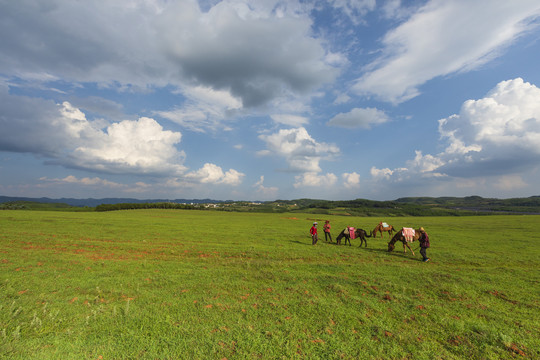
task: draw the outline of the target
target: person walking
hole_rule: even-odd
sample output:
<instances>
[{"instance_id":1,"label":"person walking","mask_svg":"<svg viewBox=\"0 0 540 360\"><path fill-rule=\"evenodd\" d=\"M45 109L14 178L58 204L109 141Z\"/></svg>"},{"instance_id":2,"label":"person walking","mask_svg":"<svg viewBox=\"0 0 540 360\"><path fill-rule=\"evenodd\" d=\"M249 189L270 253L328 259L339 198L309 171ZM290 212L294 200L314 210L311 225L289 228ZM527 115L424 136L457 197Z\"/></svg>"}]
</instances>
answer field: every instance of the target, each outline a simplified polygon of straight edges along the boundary
<instances>
[{"instance_id":1,"label":"person walking","mask_svg":"<svg viewBox=\"0 0 540 360\"><path fill-rule=\"evenodd\" d=\"M317 222L314 222L313 225L310 230L310 233L312 237L312 245L314 245L316 244L318 240L317 227Z\"/></svg>"},{"instance_id":2,"label":"person walking","mask_svg":"<svg viewBox=\"0 0 540 360\"><path fill-rule=\"evenodd\" d=\"M425 231L423 227L419 228L420 235L419 239L420 247L420 252L423 257L423 262L427 262L431 260L427 256L426 251L430 246L429 236L428 235Z\"/></svg>"},{"instance_id":3,"label":"person walking","mask_svg":"<svg viewBox=\"0 0 540 360\"><path fill-rule=\"evenodd\" d=\"M326 220L324 225L323 228L325 236L325 241L328 241L328 237L330 240L331 243L332 241L332 239L330 231L331 227L329 220Z\"/></svg>"}]
</instances>

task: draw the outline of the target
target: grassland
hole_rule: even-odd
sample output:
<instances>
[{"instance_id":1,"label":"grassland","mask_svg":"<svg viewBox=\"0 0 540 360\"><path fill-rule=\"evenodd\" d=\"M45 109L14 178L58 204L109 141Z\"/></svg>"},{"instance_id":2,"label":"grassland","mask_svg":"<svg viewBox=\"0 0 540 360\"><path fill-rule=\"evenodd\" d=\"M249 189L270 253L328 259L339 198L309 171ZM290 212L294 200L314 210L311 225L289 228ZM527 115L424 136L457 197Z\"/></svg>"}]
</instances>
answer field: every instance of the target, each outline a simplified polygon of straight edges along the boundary
<instances>
[{"instance_id":1,"label":"grassland","mask_svg":"<svg viewBox=\"0 0 540 360\"><path fill-rule=\"evenodd\" d=\"M431 236L430 263L421 263L419 254L386 251L388 239L368 239L368 248L333 245L321 240L313 247L307 230L318 215L211 212L179 210L145 210L105 212L17 211L0 211L0 358L12 359L370 359L473 359L540 358L540 216L415 217L375 218L329 216L318 220L331 219L334 237L346 224L371 230L381 219L395 226L423 226Z\"/></svg>"}]
</instances>

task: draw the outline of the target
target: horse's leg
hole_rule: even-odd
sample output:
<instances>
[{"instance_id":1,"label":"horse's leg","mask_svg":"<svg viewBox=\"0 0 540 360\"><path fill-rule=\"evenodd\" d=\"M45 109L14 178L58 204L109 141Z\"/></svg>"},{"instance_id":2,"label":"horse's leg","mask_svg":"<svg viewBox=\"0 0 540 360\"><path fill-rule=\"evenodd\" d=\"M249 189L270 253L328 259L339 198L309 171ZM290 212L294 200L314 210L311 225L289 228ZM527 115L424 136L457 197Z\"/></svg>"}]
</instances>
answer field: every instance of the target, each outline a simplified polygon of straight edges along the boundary
<instances>
[{"instance_id":1,"label":"horse's leg","mask_svg":"<svg viewBox=\"0 0 540 360\"><path fill-rule=\"evenodd\" d=\"M412 253L413 257L415 255L413 250L412 249L409 245L408 243L404 243L404 248L405 246L406 245Z\"/></svg>"}]
</instances>

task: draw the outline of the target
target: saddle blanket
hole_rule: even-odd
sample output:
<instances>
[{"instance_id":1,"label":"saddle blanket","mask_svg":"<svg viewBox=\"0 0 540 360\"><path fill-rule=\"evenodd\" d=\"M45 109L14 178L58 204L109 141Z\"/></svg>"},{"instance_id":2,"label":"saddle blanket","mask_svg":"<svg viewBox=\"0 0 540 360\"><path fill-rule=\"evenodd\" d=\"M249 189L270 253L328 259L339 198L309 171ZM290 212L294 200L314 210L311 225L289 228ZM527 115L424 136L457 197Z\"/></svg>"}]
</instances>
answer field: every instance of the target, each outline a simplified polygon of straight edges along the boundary
<instances>
[{"instance_id":1,"label":"saddle blanket","mask_svg":"<svg viewBox=\"0 0 540 360\"><path fill-rule=\"evenodd\" d=\"M385 228L388 228L389 226L386 222L382 222L382 226Z\"/></svg>"},{"instance_id":2,"label":"saddle blanket","mask_svg":"<svg viewBox=\"0 0 540 360\"><path fill-rule=\"evenodd\" d=\"M345 233L349 234L350 239L355 239L356 237L355 228L353 227L348 227L345 229Z\"/></svg>"},{"instance_id":3,"label":"saddle blanket","mask_svg":"<svg viewBox=\"0 0 540 360\"><path fill-rule=\"evenodd\" d=\"M403 229L402 233L405 238L406 241L409 242L413 242L413 238L415 234L415 230L412 228L403 228Z\"/></svg>"}]
</instances>

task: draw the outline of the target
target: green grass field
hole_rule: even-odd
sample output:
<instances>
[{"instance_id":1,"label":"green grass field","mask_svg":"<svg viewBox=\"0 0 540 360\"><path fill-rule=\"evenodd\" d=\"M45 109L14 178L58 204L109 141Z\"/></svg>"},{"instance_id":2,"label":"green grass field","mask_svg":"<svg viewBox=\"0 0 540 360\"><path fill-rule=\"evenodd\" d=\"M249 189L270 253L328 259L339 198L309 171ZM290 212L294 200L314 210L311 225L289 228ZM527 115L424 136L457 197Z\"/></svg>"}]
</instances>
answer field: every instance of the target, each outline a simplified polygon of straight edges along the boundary
<instances>
[{"instance_id":1,"label":"green grass field","mask_svg":"<svg viewBox=\"0 0 540 360\"><path fill-rule=\"evenodd\" d=\"M420 255L404 254L400 243L392 253L387 252L388 234L382 239L368 239L368 248L359 248L355 239L352 247L325 243L323 235L314 247L308 232L314 218L321 222L327 218L311 214L271 214L170 210L138 210L101 213L92 212L0 211L0 358L15 359L484 359L540 358L540 216L369 218L330 216L334 238L347 224L370 230L382 219L398 228L423 226L430 235L429 263L420 262Z\"/></svg>"}]
</instances>

